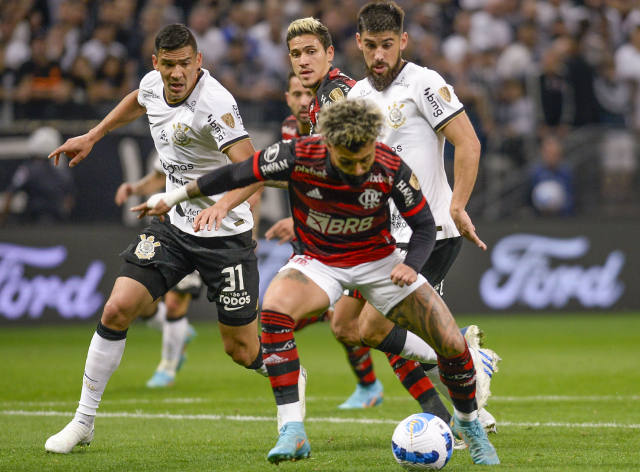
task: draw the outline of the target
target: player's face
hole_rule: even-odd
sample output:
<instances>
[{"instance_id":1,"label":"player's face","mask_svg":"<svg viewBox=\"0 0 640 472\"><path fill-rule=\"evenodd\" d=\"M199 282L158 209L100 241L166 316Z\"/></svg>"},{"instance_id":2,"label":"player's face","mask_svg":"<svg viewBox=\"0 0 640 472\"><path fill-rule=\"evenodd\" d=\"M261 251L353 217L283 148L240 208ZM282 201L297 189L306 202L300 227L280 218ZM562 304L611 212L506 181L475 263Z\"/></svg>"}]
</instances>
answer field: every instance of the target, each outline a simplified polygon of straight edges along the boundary
<instances>
[{"instance_id":1,"label":"player's face","mask_svg":"<svg viewBox=\"0 0 640 472\"><path fill-rule=\"evenodd\" d=\"M305 88L299 78L294 75L290 80L289 89L286 93L286 97L287 103L297 121L304 124L310 123L309 112L309 107L310 103L313 98L312 94L309 89Z\"/></svg>"},{"instance_id":2,"label":"player's face","mask_svg":"<svg viewBox=\"0 0 640 472\"><path fill-rule=\"evenodd\" d=\"M196 53L191 46L187 46L176 50L168 50L160 49L158 56L152 55L154 69L158 70L161 74L164 86L167 102L174 103L184 99L192 91L195 86L202 63L201 52Z\"/></svg>"},{"instance_id":3,"label":"player's face","mask_svg":"<svg viewBox=\"0 0 640 472\"><path fill-rule=\"evenodd\" d=\"M297 75L304 87L312 89L317 89L322 80L329 70L334 57L334 49L331 45L326 51L319 40L315 35L308 34L292 38L289 42L290 57L294 73Z\"/></svg>"},{"instance_id":4,"label":"player's face","mask_svg":"<svg viewBox=\"0 0 640 472\"><path fill-rule=\"evenodd\" d=\"M372 33L365 32L356 34L357 43L359 47L363 52L366 64L372 81L376 89L380 91L387 87L396 77L402 64L401 53L406 47L408 39L406 31L400 36L393 32Z\"/></svg>"},{"instance_id":5,"label":"player's face","mask_svg":"<svg viewBox=\"0 0 640 472\"><path fill-rule=\"evenodd\" d=\"M354 154L345 148L327 143L327 148L330 155L331 162L337 170L343 180L352 187L357 187L365 183L369 176L373 164L375 160L375 141L371 141Z\"/></svg>"}]
</instances>

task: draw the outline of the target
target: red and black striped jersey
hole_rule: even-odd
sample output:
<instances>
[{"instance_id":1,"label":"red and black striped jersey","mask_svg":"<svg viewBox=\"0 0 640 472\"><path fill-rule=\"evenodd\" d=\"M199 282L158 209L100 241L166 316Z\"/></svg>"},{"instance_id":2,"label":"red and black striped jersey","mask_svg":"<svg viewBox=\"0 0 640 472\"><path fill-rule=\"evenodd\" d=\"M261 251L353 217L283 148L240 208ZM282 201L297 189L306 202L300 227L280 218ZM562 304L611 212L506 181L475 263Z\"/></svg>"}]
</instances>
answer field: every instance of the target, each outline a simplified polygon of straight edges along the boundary
<instances>
[{"instance_id":1,"label":"red and black striped jersey","mask_svg":"<svg viewBox=\"0 0 640 472\"><path fill-rule=\"evenodd\" d=\"M331 68L329 72L325 77L317 89L316 95L310 104L309 111L311 126L311 134L317 132L316 128L319 113L322 107L346 97L350 90L357 82L346 75L336 68Z\"/></svg>"},{"instance_id":2,"label":"red and black striped jersey","mask_svg":"<svg viewBox=\"0 0 640 472\"><path fill-rule=\"evenodd\" d=\"M253 160L253 174L256 179L288 181L291 206L297 240L296 253L311 256L328 265L339 267L348 267L381 259L394 252L395 242L390 232L390 214L387 202L391 197L403 215L410 217L428 206L421 192L417 179L407 165L388 146L376 142L375 157L368 179L363 185L355 187L350 186L342 180L331 162L327 148L320 136L312 136L304 139L279 142L255 154Z\"/></svg>"},{"instance_id":3,"label":"red and black striped jersey","mask_svg":"<svg viewBox=\"0 0 640 472\"><path fill-rule=\"evenodd\" d=\"M293 139L307 136L306 135L302 136L299 133L297 121L294 115L291 115L283 121L281 130L282 134L282 139L285 140Z\"/></svg>"}]
</instances>

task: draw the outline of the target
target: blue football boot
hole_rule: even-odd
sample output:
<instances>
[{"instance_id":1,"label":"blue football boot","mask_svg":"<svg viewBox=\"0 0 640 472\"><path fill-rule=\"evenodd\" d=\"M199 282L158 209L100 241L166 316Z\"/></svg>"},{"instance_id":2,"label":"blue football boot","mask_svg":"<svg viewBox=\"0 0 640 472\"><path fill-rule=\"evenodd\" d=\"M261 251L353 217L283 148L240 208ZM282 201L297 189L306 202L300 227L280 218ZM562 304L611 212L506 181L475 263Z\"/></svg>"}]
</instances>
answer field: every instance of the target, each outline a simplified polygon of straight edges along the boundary
<instances>
[{"instance_id":1,"label":"blue football boot","mask_svg":"<svg viewBox=\"0 0 640 472\"><path fill-rule=\"evenodd\" d=\"M359 384L357 384L355 392L343 403L337 407L340 409L361 409L373 407L382 403L383 399L383 386L378 379L374 383L366 387Z\"/></svg>"},{"instance_id":2,"label":"blue football boot","mask_svg":"<svg viewBox=\"0 0 640 472\"><path fill-rule=\"evenodd\" d=\"M274 448L269 451L268 456L269 462L276 464L283 461L295 461L309 457L311 450L309 442L302 422L288 422L282 428L277 442Z\"/></svg>"},{"instance_id":3,"label":"blue football boot","mask_svg":"<svg viewBox=\"0 0 640 472\"><path fill-rule=\"evenodd\" d=\"M473 421L469 422L460 420L454 413L452 425L452 431L456 437L461 438L468 446L474 464L494 465L500 463L499 459L496 452L480 422L477 418Z\"/></svg>"}]
</instances>

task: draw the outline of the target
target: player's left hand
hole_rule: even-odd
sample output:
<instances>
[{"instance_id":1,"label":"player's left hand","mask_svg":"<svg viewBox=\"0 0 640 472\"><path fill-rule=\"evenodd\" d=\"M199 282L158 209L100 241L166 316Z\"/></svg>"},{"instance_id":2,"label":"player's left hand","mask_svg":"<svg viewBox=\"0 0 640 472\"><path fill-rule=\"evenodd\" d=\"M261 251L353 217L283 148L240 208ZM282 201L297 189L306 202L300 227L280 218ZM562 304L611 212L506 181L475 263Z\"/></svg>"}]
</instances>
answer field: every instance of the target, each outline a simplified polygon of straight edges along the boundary
<instances>
[{"instance_id":1,"label":"player's left hand","mask_svg":"<svg viewBox=\"0 0 640 472\"><path fill-rule=\"evenodd\" d=\"M194 232L197 232L206 229L210 231L213 227L215 221L215 231L219 230L222 221L227 215L227 209L217 207L217 205L214 205L202 211L195 217L192 227L193 225Z\"/></svg>"},{"instance_id":2,"label":"player's left hand","mask_svg":"<svg viewBox=\"0 0 640 472\"><path fill-rule=\"evenodd\" d=\"M391 273L390 277L393 283L402 287L406 284L406 285L410 285L417 280L417 274L415 270L408 266L403 263L400 263L394 267Z\"/></svg>"},{"instance_id":3,"label":"player's left hand","mask_svg":"<svg viewBox=\"0 0 640 472\"><path fill-rule=\"evenodd\" d=\"M485 243L479 239L475 232L475 227L472 222L469 216L465 210L455 210L451 209L451 215L456 226L461 235L478 246L481 249L486 251L487 247Z\"/></svg>"},{"instance_id":4,"label":"player's left hand","mask_svg":"<svg viewBox=\"0 0 640 472\"><path fill-rule=\"evenodd\" d=\"M133 212L140 212L137 218L140 219L146 216L158 216L162 222L165 220L163 215L169 212L171 208L164 202L162 198L165 194L163 193L153 195L148 201L136 206L132 207L131 210Z\"/></svg>"}]
</instances>

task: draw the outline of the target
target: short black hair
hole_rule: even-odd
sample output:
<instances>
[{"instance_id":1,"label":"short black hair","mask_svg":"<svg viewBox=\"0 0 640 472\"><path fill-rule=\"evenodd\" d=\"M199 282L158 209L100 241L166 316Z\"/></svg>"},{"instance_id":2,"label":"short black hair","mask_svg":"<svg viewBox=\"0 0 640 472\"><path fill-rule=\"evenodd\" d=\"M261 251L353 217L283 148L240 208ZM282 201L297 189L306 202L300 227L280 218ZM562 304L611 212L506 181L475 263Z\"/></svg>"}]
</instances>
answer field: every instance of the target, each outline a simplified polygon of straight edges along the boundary
<instances>
[{"instance_id":1,"label":"short black hair","mask_svg":"<svg viewBox=\"0 0 640 472\"><path fill-rule=\"evenodd\" d=\"M293 77L297 77L297 76L294 71L290 71L287 78L287 93L290 89L291 85L291 80Z\"/></svg>"},{"instance_id":2,"label":"short black hair","mask_svg":"<svg viewBox=\"0 0 640 472\"><path fill-rule=\"evenodd\" d=\"M381 33L389 31L393 32L400 36L403 31L404 12L401 7L397 5L393 0L389 2L372 2L365 5L359 10L357 22L358 31L361 35L365 32L372 33Z\"/></svg>"},{"instance_id":3,"label":"short black hair","mask_svg":"<svg viewBox=\"0 0 640 472\"><path fill-rule=\"evenodd\" d=\"M190 45L195 54L198 52L197 42L192 32L184 25L179 23L164 26L157 34L155 38L154 49L155 55L158 55L159 51L162 49L171 51L183 48Z\"/></svg>"}]
</instances>

